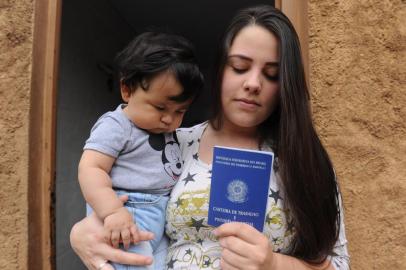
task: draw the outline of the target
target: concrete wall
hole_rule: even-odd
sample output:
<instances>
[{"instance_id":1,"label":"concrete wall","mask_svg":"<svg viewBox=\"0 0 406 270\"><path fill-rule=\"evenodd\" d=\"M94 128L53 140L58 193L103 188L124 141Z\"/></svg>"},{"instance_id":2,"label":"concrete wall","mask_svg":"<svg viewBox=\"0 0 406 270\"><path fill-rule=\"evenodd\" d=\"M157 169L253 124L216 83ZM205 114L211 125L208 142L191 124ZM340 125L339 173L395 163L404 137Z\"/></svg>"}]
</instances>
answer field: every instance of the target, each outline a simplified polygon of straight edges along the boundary
<instances>
[{"instance_id":1,"label":"concrete wall","mask_svg":"<svg viewBox=\"0 0 406 270\"><path fill-rule=\"evenodd\" d=\"M26 269L28 229L27 224L27 194L28 152L28 126L31 76L33 9L33 3L29 0L14 1L10 0L0 0L0 269Z\"/></svg>"},{"instance_id":2,"label":"concrete wall","mask_svg":"<svg viewBox=\"0 0 406 270\"><path fill-rule=\"evenodd\" d=\"M309 6L310 34L310 71L314 117L320 134L332 157L340 181L345 204L346 224L353 269L405 269L406 265L406 102L406 2L399 0L361 0L357 1L347 0L334 1L312 0Z\"/></svg>"}]
</instances>

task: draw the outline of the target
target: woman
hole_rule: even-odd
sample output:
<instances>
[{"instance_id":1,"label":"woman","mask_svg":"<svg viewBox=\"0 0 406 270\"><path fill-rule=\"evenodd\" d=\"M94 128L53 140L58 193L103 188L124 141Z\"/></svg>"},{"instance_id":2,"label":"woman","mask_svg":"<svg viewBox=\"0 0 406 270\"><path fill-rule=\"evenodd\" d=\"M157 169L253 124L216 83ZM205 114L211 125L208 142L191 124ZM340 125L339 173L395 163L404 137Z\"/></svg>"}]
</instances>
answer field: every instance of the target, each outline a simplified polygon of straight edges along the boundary
<instances>
[{"instance_id":1,"label":"woman","mask_svg":"<svg viewBox=\"0 0 406 270\"><path fill-rule=\"evenodd\" d=\"M214 90L214 112L209 121L191 128L181 129L177 132L185 165L181 179L172 191L167 210L167 234L171 240L167 258L167 269L349 269L349 263L340 196L332 164L315 131L311 117L308 91L305 80L298 38L289 20L278 10L269 6L258 6L242 10L235 16L225 34L218 59L218 67ZM215 229L207 225L208 196L210 187L210 170L214 145L273 151L276 157L274 169L275 173L270 189L264 233L259 232L252 227L241 223L227 223ZM100 222L93 216L77 224L72 231L71 242L76 251L90 269L111 269L105 260L118 261L123 263L148 264L149 258L114 250L104 243L100 234ZM145 232L145 240L152 236Z\"/></svg>"}]
</instances>

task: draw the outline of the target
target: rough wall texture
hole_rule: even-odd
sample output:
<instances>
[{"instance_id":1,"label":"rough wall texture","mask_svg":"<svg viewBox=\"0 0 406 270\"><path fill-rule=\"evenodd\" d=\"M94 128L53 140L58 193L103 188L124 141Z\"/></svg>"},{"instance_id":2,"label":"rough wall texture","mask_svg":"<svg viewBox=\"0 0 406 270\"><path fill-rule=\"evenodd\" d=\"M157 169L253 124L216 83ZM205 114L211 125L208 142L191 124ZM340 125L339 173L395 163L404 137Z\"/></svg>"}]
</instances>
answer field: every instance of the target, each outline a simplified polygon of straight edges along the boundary
<instances>
[{"instance_id":1,"label":"rough wall texture","mask_svg":"<svg viewBox=\"0 0 406 270\"><path fill-rule=\"evenodd\" d=\"M402 0L346 0L334 1L312 0L309 6L310 32L310 74L313 108L317 127L332 158L338 175L345 203L346 226L353 269L405 269L406 265L406 70L406 2Z\"/></svg>"},{"instance_id":2,"label":"rough wall texture","mask_svg":"<svg viewBox=\"0 0 406 270\"><path fill-rule=\"evenodd\" d=\"M0 0L0 150L0 261L0 269L26 269L27 257L27 180L28 148L28 124L31 71L32 32L33 14L33 0Z\"/></svg>"}]
</instances>

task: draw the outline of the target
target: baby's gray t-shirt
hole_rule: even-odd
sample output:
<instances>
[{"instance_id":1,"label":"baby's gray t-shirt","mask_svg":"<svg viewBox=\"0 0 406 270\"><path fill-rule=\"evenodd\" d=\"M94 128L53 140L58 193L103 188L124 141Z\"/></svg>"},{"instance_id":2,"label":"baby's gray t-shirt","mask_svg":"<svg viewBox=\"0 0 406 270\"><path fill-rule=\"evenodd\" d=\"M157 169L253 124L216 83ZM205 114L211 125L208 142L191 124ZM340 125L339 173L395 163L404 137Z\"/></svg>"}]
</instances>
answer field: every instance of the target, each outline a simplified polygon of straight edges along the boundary
<instances>
[{"instance_id":1,"label":"baby's gray t-shirt","mask_svg":"<svg viewBox=\"0 0 406 270\"><path fill-rule=\"evenodd\" d=\"M123 111L125 104L120 104L115 111L107 112L99 118L91 130L91 134L84 146L84 150L94 150L110 156L116 159L109 174L112 180L113 188L133 191L147 193L168 194L180 176L182 169L182 163L179 145L175 132L162 134L153 134L139 128L127 118Z\"/></svg>"}]
</instances>

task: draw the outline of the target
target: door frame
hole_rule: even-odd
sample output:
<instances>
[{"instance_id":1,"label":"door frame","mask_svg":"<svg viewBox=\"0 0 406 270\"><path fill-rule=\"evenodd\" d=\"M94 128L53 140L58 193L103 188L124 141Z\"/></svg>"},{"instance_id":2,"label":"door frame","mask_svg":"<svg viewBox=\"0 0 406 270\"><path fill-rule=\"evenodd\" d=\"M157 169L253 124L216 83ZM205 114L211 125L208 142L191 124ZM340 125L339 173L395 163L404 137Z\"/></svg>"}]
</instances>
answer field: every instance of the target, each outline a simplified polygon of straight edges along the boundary
<instances>
[{"instance_id":1,"label":"door frame","mask_svg":"<svg viewBox=\"0 0 406 270\"><path fill-rule=\"evenodd\" d=\"M36 0L35 5L34 26L32 60L32 75L31 80L29 124L28 205L28 261L27 269L34 270L50 270L55 268L54 243L54 230L55 226L53 206L55 171L56 102L60 31L62 0Z\"/></svg>"},{"instance_id":2,"label":"door frame","mask_svg":"<svg viewBox=\"0 0 406 270\"><path fill-rule=\"evenodd\" d=\"M307 83L309 84L309 33L308 4L308 0L299 0L301 1L293 0L275 0L275 7L283 11L285 15L287 15L293 24L298 35L300 40L301 50L304 66Z\"/></svg>"},{"instance_id":3,"label":"door frame","mask_svg":"<svg viewBox=\"0 0 406 270\"><path fill-rule=\"evenodd\" d=\"M29 134L29 164L28 187L28 270L48 270L55 269L55 218L53 204L55 185L56 131L56 100L57 92L60 30L62 6L62 0L35 0L34 37L32 59L32 68ZM307 78L309 69L308 52L308 0L297 1L293 0L275 0L275 6L280 9L290 18L294 25L301 41L302 52Z\"/></svg>"}]
</instances>

